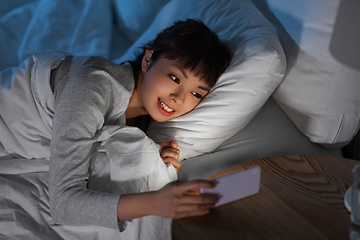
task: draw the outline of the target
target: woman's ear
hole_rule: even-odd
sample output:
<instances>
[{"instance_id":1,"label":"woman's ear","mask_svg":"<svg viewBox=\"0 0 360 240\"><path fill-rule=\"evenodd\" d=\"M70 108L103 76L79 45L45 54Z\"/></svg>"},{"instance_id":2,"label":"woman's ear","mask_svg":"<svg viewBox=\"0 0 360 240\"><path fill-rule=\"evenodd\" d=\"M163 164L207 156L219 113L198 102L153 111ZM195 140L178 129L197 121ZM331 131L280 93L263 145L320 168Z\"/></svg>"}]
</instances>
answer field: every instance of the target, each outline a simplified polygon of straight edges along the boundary
<instances>
[{"instance_id":1,"label":"woman's ear","mask_svg":"<svg viewBox=\"0 0 360 240\"><path fill-rule=\"evenodd\" d=\"M152 55L153 54L153 50L146 50L144 56L142 60L142 71L145 72L146 72L150 64Z\"/></svg>"}]
</instances>

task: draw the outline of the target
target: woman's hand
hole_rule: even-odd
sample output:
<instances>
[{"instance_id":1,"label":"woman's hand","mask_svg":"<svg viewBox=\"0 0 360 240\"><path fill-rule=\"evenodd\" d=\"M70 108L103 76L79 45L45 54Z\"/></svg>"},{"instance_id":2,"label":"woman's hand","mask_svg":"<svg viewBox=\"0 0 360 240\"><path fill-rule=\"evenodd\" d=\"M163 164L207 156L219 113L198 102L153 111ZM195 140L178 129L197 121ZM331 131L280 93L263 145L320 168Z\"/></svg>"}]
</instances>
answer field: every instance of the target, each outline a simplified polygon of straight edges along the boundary
<instances>
[{"instance_id":1,"label":"woman's hand","mask_svg":"<svg viewBox=\"0 0 360 240\"><path fill-rule=\"evenodd\" d=\"M153 193L153 199L152 203L154 204L155 215L167 218L171 218L175 219L187 217L192 216L196 216L203 215L209 212L209 209L213 207L218 200L218 196L213 194L188 194L194 192L198 192L200 188L214 188L215 184L212 182L204 180L195 180L197 181L183 182L177 181L168 184L164 187L158 191Z\"/></svg>"},{"instance_id":2,"label":"woman's hand","mask_svg":"<svg viewBox=\"0 0 360 240\"><path fill-rule=\"evenodd\" d=\"M200 188L212 188L216 186L213 182L204 180L195 180L197 181L182 182L178 181L169 183L161 189L157 191L139 193L129 194L124 194L120 197L117 210L118 214L118 221L129 220L145 216L150 215L176 219L186 217L203 215L209 212L209 209L213 207L218 200L218 196L214 194L199 194L198 192Z\"/></svg>"},{"instance_id":3,"label":"woman's hand","mask_svg":"<svg viewBox=\"0 0 360 240\"><path fill-rule=\"evenodd\" d=\"M160 154L161 158L163 159L164 163L171 163L175 168L177 172L179 167L180 169L181 164L178 160L180 155L180 150L176 147L178 147L178 144L176 140L172 140L174 141L170 141L159 144L160 145L162 150Z\"/></svg>"}]
</instances>

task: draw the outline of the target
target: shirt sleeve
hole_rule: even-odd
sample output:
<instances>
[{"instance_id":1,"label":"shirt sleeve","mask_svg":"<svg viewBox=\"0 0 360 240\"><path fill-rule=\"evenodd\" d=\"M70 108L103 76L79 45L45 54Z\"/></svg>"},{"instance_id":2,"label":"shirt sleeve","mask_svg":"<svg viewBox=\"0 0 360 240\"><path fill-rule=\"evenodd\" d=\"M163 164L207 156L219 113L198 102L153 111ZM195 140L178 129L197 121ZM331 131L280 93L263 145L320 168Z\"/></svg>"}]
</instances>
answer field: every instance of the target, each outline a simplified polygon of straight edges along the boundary
<instances>
[{"instance_id":1,"label":"shirt sleeve","mask_svg":"<svg viewBox=\"0 0 360 240\"><path fill-rule=\"evenodd\" d=\"M94 69L87 67L81 67L62 76L59 85L63 85L57 87L54 118L53 125L53 134L51 142L51 148L49 182L50 213L55 224L80 225L95 225L122 229L122 223L119 224L117 218L117 206L120 196L119 194L92 191L87 189L87 183L93 150L93 146L96 140L96 133L103 125L105 121L104 118L111 105L112 92L111 84L105 71Z\"/></svg>"}]
</instances>

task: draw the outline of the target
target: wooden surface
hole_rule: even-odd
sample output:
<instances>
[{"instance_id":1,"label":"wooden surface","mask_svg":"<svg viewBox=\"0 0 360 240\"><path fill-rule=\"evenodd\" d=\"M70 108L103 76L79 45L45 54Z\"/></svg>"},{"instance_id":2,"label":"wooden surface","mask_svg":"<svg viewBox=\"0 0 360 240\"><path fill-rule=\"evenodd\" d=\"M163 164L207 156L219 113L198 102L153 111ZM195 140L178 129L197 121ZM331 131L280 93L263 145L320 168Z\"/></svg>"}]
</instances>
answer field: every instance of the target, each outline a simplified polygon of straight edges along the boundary
<instances>
[{"instance_id":1,"label":"wooden surface","mask_svg":"<svg viewBox=\"0 0 360 240\"><path fill-rule=\"evenodd\" d=\"M223 175L255 165L260 165L262 170L260 190L258 194L212 209L209 214L199 217L186 218L173 221L172 229L173 233L173 240L203 240L262 239L299 239L304 240L309 239L313 240L332 239L336 240L349 239L350 215L344 206L344 196L346 191L352 184L352 168L358 161L347 159L322 156L295 156L285 156L265 158L239 164L213 175L209 179Z\"/></svg>"}]
</instances>

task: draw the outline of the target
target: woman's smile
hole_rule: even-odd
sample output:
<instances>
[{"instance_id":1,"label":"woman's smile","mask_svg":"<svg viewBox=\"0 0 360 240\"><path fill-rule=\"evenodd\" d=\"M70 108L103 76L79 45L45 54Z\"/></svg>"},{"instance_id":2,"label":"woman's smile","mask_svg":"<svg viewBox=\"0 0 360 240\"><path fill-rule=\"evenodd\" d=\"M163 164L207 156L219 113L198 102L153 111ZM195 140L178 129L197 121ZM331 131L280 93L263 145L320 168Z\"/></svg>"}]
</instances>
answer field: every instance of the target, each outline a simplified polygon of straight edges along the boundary
<instances>
[{"instance_id":1,"label":"woman's smile","mask_svg":"<svg viewBox=\"0 0 360 240\"><path fill-rule=\"evenodd\" d=\"M166 116L170 116L176 112L176 111L163 102L159 99L158 100L158 108L160 112Z\"/></svg>"}]
</instances>

